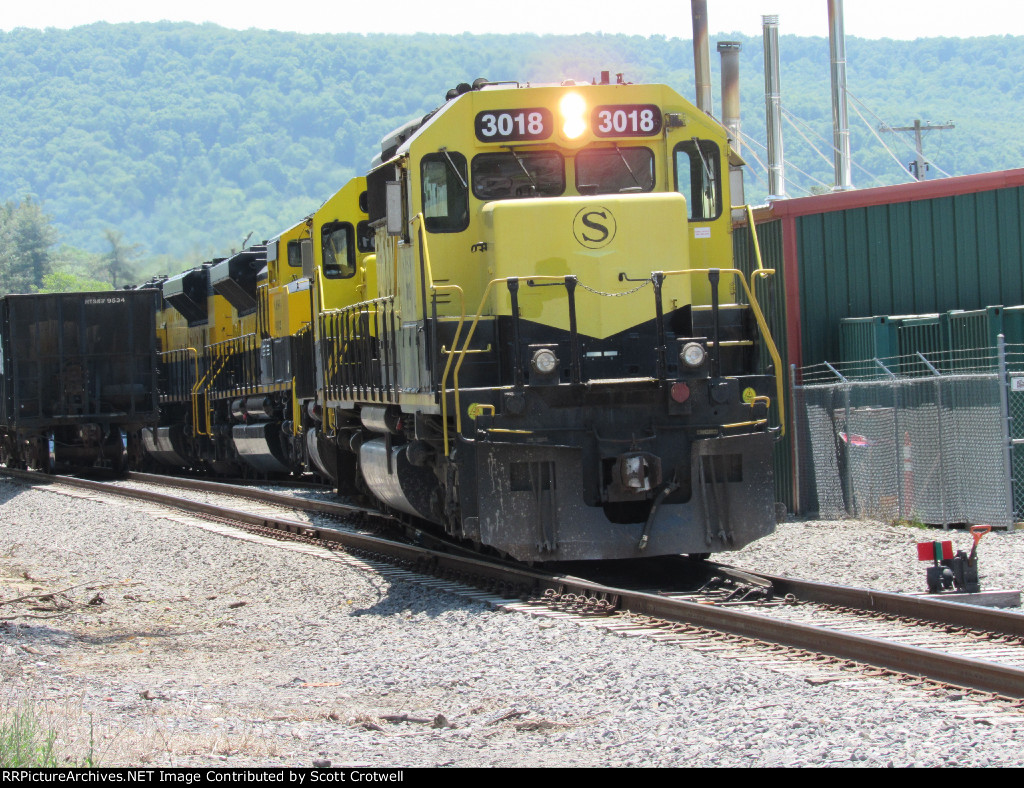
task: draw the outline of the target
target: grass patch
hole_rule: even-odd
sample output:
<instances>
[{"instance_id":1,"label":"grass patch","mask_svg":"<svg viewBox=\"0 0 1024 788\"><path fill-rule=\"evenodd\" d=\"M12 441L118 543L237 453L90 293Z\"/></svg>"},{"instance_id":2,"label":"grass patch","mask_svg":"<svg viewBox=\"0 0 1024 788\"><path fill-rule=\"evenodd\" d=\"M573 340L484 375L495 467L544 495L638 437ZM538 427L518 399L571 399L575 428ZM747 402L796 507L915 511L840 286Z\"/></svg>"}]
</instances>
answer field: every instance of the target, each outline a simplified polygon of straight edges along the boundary
<instances>
[{"instance_id":1,"label":"grass patch","mask_svg":"<svg viewBox=\"0 0 1024 788\"><path fill-rule=\"evenodd\" d=\"M915 529L929 530L932 527L915 516L910 519L898 520L896 524L902 526Z\"/></svg>"},{"instance_id":2,"label":"grass patch","mask_svg":"<svg viewBox=\"0 0 1024 788\"><path fill-rule=\"evenodd\" d=\"M39 768L74 767L92 768L98 766L96 755L92 718L90 714L88 750L84 753L73 754L75 747L69 747L66 730L61 736L47 720L51 718L41 705L22 699L15 705L0 705L0 768L33 767ZM57 722L68 722L62 715L57 715Z\"/></svg>"},{"instance_id":3,"label":"grass patch","mask_svg":"<svg viewBox=\"0 0 1024 788\"><path fill-rule=\"evenodd\" d=\"M62 765L55 750L56 740L56 733L42 725L33 707L21 705L0 722L0 767L8 768L19 767L57 767Z\"/></svg>"}]
</instances>

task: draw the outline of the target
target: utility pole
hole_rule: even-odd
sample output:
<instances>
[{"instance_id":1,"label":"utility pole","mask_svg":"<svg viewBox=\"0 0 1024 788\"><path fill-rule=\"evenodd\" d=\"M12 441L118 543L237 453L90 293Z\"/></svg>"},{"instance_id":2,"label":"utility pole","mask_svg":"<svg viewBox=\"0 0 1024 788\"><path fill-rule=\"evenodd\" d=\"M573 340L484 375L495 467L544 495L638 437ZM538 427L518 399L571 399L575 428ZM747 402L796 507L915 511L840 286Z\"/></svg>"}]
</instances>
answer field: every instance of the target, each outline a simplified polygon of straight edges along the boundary
<instances>
[{"instance_id":1,"label":"utility pole","mask_svg":"<svg viewBox=\"0 0 1024 788\"><path fill-rule=\"evenodd\" d=\"M951 121L941 125L934 125L929 122L923 125L921 119L915 119L913 126L897 127L892 127L885 125L880 126L880 132L914 132L917 158L907 168L917 181L923 181L927 179L927 173L928 165L923 153L923 143L922 136L924 132L935 130L950 130L955 128L955 123Z\"/></svg>"}]
</instances>

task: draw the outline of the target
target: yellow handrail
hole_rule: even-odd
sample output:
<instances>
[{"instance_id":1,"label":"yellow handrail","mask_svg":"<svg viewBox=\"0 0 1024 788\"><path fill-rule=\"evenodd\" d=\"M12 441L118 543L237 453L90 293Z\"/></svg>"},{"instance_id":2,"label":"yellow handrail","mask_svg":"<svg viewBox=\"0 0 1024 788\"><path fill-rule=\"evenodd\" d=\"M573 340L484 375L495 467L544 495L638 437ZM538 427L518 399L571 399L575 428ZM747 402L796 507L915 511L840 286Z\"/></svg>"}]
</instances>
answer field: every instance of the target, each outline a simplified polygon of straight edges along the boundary
<instances>
[{"instance_id":1,"label":"yellow handrail","mask_svg":"<svg viewBox=\"0 0 1024 788\"><path fill-rule=\"evenodd\" d=\"M721 269L689 269L677 271L663 272L664 277L700 274L708 274L711 270L716 270L721 274L731 274L740 281L746 294L767 347L774 364L781 435L785 436L785 410L782 377L782 370L781 359L755 295L748 285L743 272L738 269L721 268ZM754 276L765 277L776 274L774 269L760 269L752 273Z\"/></svg>"},{"instance_id":2,"label":"yellow handrail","mask_svg":"<svg viewBox=\"0 0 1024 788\"><path fill-rule=\"evenodd\" d=\"M748 225L754 246L755 256L758 271L765 270L763 264L759 241L757 237L752 208L749 204L744 206L748 220Z\"/></svg>"},{"instance_id":3,"label":"yellow handrail","mask_svg":"<svg viewBox=\"0 0 1024 788\"><path fill-rule=\"evenodd\" d=\"M447 358L440 383L440 387L442 415L442 422L444 430L444 451L447 458L449 451L449 443L447 423L447 403L446 384L465 319L465 300L464 293L461 287L454 285L435 286L431 284L431 292L445 291L456 292L459 298L460 306L460 315L452 343L452 350L444 352ZM456 426L457 432L461 432L461 415L458 409L458 386L456 375L455 382L456 416Z\"/></svg>"},{"instance_id":4,"label":"yellow handrail","mask_svg":"<svg viewBox=\"0 0 1024 788\"><path fill-rule=\"evenodd\" d=\"M291 377L291 386L292 428L292 435L295 436L302 434L302 414L301 403L297 395L296 388L296 377Z\"/></svg>"},{"instance_id":5,"label":"yellow handrail","mask_svg":"<svg viewBox=\"0 0 1024 788\"><path fill-rule=\"evenodd\" d=\"M200 425L199 414L199 392L206 377L206 374L200 379L198 367L198 351L193 348L186 348L186 352L190 351L195 355L196 361L196 373L195 382L191 390L192 407L193 427L195 435L210 435L208 417L206 420L208 427L208 431L204 433ZM209 410L207 398L207 410Z\"/></svg>"},{"instance_id":6,"label":"yellow handrail","mask_svg":"<svg viewBox=\"0 0 1024 788\"><path fill-rule=\"evenodd\" d=\"M748 285L743 272L738 269L716 269L723 274L731 274L739 279L747 296L775 367L775 373L781 435L785 435L785 408L781 375L781 359L755 295ZM508 277L491 280L485 289L479 307L465 339L456 364L454 375L457 430L461 433L461 411L458 380L462 364L469 350L469 346L475 331L485 304L494 285L500 283L506 283L513 279L527 279L531 281L553 281L564 282L565 276L548 275L544 276ZM672 276L702 274L707 275L712 269L686 269L686 270L663 272L665 277ZM753 274L759 277L767 277L775 274L775 270L761 268Z\"/></svg>"},{"instance_id":7,"label":"yellow handrail","mask_svg":"<svg viewBox=\"0 0 1024 788\"><path fill-rule=\"evenodd\" d=\"M186 355L191 354L193 359L194 367L194 383L190 392L190 398L192 402L193 430L200 435L210 433L203 433L200 428L198 417L198 390L201 383L199 373L198 356L198 352L195 348L189 347L166 351L159 354L161 356L183 353Z\"/></svg>"},{"instance_id":8,"label":"yellow handrail","mask_svg":"<svg viewBox=\"0 0 1024 788\"><path fill-rule=\"evenodd\" d=\"M465 320L465 297L463 289L457 285L435 285L433 280L431 263L427 244L424 237L422 248L426 281L432 295L442 291L458 293L460 311L455 334L452 341L452 349L445 352L447 359L440 383L444 451L446 458L449 454L449 442L447 422L447 399L446 386L448 377ZM456 434L461 433L461 413L459 405L459 393L457 370L454 379L454 385L456 412ZM422 225L424 218L423 213L419 213L413 218L412 223L418 222Z\"/></svg>"},{"instance_id":9,"label":"yellow handrail","mask_svg":"<svg viewBox=\"0 0 1024 788\"><path fill-rule=\"evenodd\" d=\"M227 359L227 355L219 355L212 358L209 368L206 373L193 389L193 418L196 434L212 437L212 424L209 401L209 386L206 382L215 378ZM206 432L201 431L199 424L198 403L201 388L205 403L205 420Z\"/></svg>"},{"instance_id":10,"label":"yellow handrail","mask_svg":"<svg viewBox=\"0 0 1024 788\"><path fill-rule=\"evenodd\" d=\"M469 350L469 346L492 288L495 284L508 282L512 280L525 279L532 281L565 282L565 276L551 275L543 275L539 276L519 277L506 277L491 280L487 285L482 296L479 306L470 327L462 348L459 352L459 359L456 364L453 378L455 395L456 417L457 421L456 425L457 431L461 433L461 412L459 386L459 373L463 362ZM453 345L453 353L456 346Z\"/></svg>"},{"instance_id":11,"label":"yellow handrail","mask_svg":"<svg viewBox=\"0 0 1024 788\"><path fill-rule=\"evenodd\" d=\"M194 363L194 376L197 381L199 377L198 362L198 354L195 348L188 347L159 352L158 351L158 356L162 357L180 353L192 354Z\"/></svg>"}]
</instances>

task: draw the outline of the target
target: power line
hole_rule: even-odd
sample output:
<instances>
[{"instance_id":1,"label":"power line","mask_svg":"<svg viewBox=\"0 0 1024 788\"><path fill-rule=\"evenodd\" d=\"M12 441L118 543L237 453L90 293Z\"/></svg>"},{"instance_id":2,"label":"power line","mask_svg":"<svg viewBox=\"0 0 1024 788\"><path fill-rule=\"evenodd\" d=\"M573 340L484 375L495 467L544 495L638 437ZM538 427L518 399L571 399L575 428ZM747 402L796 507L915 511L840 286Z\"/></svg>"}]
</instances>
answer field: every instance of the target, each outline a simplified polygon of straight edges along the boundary
<instances>
[{"instance_id":1,"label":"power line","mask_svg":"<svg viewBox=\"0 0 1024 788\"><path fill-rule=\"evenodd\" d=\"M856 105L852 105L854 110L879 142L882 146L889 154L900 168L902 172L906 173L906 169L903 164L899 159L886 144L859 110Z\"/></svg>"},{"instance_id":2,"label":"power line","mask_svg":"<svg viewBox=\"0 0 1024 788\"><path fill-rule=\"evenodd\" d=\"M909 167L910 171L918 181L926 180L926 172L929 167L929 163L925 158L923 152L923 133L928 131L955 130L955 124L951 120L946 124L933 124L929 122L923 125L920 119L915 119L913 126L892 127L887 125L880 126L880 131L890 133L913 132L915 136L916 159Z\"/></svg>"},{"instance_id":3,"label":"power line","mask_svg":"<svg viewBox=\"0 0 1024 788\"><path fill-rule=\"evenodd\" d=\"M894 129L885 121L868 107L863 101L847 90L847 96L862 107L879 123L879 129L884 131L888 130L900 131L904 129ZM925 163L932 166L943 175L947 177L954 177L945 171L932 161L925 159ZM902 138L897 136L896 139L910 147L908 143ZM899 162L901 168L905 168L904 162ZM880 143L888 150L889 150L885 143ZM890 155L896 156L890 150ZM951 121L949 125L953 125ZM911 126L909 130L913 130Z\"/></svg>"},{"instance_id":4,"label":"power line","mask_svg":"<svg viewBox=\"0 0 1024 788\"><path fill-rule=\"evenodd\" d=\"M817 132L805 121L801 119L784 109L790 121L801 124L809 133L814 135L822 144L832 149L833 152L839 152L833 142L823 137ZM886 185L878 176L854 160L852 164L854 167L880 186ZM819 151L819 155L823 158L830 167L835 163ZM902 163L897 161L901 169L903 169Z\"/></svg>"}]
</instances>

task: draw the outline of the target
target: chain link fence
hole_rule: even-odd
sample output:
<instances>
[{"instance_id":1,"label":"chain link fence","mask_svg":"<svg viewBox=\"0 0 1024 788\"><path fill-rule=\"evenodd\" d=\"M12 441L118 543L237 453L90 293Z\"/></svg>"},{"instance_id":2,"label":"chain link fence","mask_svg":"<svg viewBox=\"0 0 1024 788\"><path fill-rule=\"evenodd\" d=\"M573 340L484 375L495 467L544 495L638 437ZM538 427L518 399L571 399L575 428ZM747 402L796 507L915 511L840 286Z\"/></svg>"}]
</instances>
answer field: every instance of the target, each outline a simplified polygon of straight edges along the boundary
<instances>
[{"instance_id":1,"label":"chain link fence","mask_svg":"<svg viewBox=\"0 0 1024 788\"><path fill-rule=\"evenodd\" d=\"M821 518L851 517L941 525L986 523L996 527L1010 527L1024 515L1024 346L1002 347L989 350L949 352L927 356L921 354L835 366L827 364L802 369L800 386L793 380L796 497L802 512L817 512Z\"/></svg>"}]
</instances>

